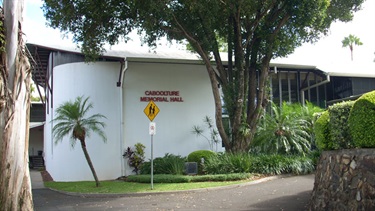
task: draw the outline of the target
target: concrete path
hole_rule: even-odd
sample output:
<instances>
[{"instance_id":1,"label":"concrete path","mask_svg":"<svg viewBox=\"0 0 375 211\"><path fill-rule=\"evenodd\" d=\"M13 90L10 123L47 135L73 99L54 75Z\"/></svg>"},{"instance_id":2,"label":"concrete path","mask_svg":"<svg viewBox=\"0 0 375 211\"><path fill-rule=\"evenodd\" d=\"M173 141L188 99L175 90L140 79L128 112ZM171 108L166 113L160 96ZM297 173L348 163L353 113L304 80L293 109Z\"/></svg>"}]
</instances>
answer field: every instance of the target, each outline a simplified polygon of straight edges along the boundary
<instances>
[{"instance_id":1,"label":"concrete path","mask_svg":"<svg viewBox=\"0 0 375 211\"><path fill-rule=\"evenodd\" d=\"M36 211L53 210L154 210L271 210L279 210L294 211L307 210L307 207L313 187L314 179L314 175L294 176L269 180L270 181L248 183L229 187L216 188L193 191L188 191L169 193L133 194L118 196L99 196L93 197L73 196L60 193L47 189L41 184L41 179L40 172L30 172L32 177L34 207Z\"/></svg>"},{"instance_id":2,"label":"concrete path","mask_svg":"<svg viewBox=\"0 0 375 211\"><path fill-rule=\"evenodd\" d=\"M32 186L33 191L35 189L41 189L45 188L42 177L40 171L30 169L30 175Z\"/></svg>"}]
</instances>

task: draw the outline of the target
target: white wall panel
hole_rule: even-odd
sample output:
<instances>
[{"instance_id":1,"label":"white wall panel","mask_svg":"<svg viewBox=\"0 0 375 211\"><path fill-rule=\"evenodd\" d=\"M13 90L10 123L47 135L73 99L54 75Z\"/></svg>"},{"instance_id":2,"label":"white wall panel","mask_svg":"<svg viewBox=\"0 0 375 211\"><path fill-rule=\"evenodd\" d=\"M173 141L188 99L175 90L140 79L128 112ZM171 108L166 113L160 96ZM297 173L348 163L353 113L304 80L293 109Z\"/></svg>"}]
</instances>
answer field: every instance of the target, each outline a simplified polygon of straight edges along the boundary
<instances>
[{"instance_id":1,"label":"white wall panel","mask_svg":"<svg viewBox=\"0 0 375 211\"><path fill-rule=\"evenodd\" d=\"M186 156L193 151L203 149L210 149L207 141L202 137L197 137L191 132L194 125L203 125L203 121L204 116L209 115L214 121L214 102L210 83L207 72L204 65L173 64L153 63L141 63L129 62L128 69L125 75L124 81L124 99L123 103L124 107L124 147L132 147L139 142L146 146L146 156L148 160L151 155L151 143L148 129L150 121L144 113L143 109L147 106L148 102L141 102L139 97L144 97L147 90L154 91L178 91L184 102L154 102L159 107L160 111L154 121L156 124L156 134L154 137L154 157L161 157L168 153L178 155ZM223 150L220 143L219 150ZM128 168L127 174L131 173Z\"/></svg>"},{"instance_id":2,"label":"white wall panel","mask_svg":"<svg viewBox=\"0 0 375 211\"><path fill-rule=\"evenodd\" d=\"M116 86L120 69L120 63L101 62L97 62L93 64L79 63L73 63L56 66L53 71L53 109L55 109L62 103L68 100L74 101L76 97L81 96L89 97L94 106L89 115L99 113L108 117L104 121L106 125L105 132L108 140L106 144L94 132L86 140L87 148L98 176L99 180L103 180L114 179L121 176L121 168L122 150L120 150L120 88ZM52 110L46 117L45 136L45 143L44 150L46 153L45 157L47 169L55 181L67 181L94 180L84 155L80 144L78 141L73 149L71 146L69 137L65 137L61 142L55 144L51 136L52 119L54 118Z\"/></svg>"}]
</instances>

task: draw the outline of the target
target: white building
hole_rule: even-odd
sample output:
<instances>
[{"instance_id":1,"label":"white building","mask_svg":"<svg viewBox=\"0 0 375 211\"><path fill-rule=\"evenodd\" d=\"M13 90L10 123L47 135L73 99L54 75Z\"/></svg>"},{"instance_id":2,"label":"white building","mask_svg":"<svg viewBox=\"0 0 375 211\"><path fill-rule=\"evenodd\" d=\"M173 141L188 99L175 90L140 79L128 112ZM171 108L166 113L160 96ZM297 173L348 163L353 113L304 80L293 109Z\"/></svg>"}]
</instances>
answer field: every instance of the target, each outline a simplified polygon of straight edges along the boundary
<instances>
[{"instance_id":1,"label":"white building","mask_svg":"<svg viewBox=\"0 0 375 211\"><path fill-rule=\"evenodd\" d=\"M87 140L87 148L100 180L114 179L121 176L132 174L132 169L128 167L122 155L126 147L132 147L137 143L141 143L146 146L146 158L150 159L151 149L151 138L149 134L149 120L144 111L151 98L160 110L154 121L156 125L156 134L153 138L153 157L162 157L167 153L185 156L196 150L211 148L205 139L196 136L192 131L193 125L202 125L204 116L214 117L214 102L207 72L201 62L193 54L173 55L168 59L152 53L140 54L125 52L117 52L108 53L97 62L93 63L85 63L82 55L78 52L52 48L29 44L28 47L35 60L33 68L33 79L40 87L44 87L46 96L45 108L46 116L44 127L44 140L43 153L46 169L51 175L55 181L70 181L93 180L92 176L79 143L73 149L70 144L69 137L65 137L63 141L56 144L52 134L54 111L61 103L83 95L90 98L94 105L91 114L100 113L107 117L105 132L108 140L105 144L96 134L92 134ZM224 150L220 144L219 151Z\"/></svg>"}]
</instances>

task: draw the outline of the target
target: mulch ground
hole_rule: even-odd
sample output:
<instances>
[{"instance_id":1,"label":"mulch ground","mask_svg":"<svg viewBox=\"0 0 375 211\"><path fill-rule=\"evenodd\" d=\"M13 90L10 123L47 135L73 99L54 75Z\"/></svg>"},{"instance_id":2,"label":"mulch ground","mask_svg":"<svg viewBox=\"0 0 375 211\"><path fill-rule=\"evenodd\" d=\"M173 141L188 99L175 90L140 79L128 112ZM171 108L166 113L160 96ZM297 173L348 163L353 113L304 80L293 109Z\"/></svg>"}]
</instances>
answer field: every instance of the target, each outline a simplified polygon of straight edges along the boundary
<instances>
[{"instance_id":1,"label":"mulch ground","mask_svg":"<svg viewBox=\"0 0 375 211\"><path fill-rule=\"evenodd\" d=\"M41 171L41 175L44 182L48 182L53 181L53 179L49 173L47 172L49 171L43 170L45 171Z\"/></svg>"}]
</instances>

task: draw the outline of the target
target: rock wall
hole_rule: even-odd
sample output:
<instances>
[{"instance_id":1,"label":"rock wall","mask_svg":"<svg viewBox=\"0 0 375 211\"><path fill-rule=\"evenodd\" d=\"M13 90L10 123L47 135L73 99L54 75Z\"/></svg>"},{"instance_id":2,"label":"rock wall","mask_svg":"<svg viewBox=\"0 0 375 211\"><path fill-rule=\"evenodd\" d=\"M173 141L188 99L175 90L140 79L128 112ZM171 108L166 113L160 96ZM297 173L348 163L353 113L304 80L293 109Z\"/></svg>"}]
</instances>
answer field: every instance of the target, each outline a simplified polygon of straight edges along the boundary
<instances>
[{"instance_id":1,"label":"rock wall","mask_svg":"<svg viewBox=\"0 0 375 211\"><path fill-rule=\"evenodd\" d=\"M316 171L314 187L310 203L310 210L375 210L375 149L353 149L349 150L326 151L322 153Z\"/></svg>"}]
</instances>

